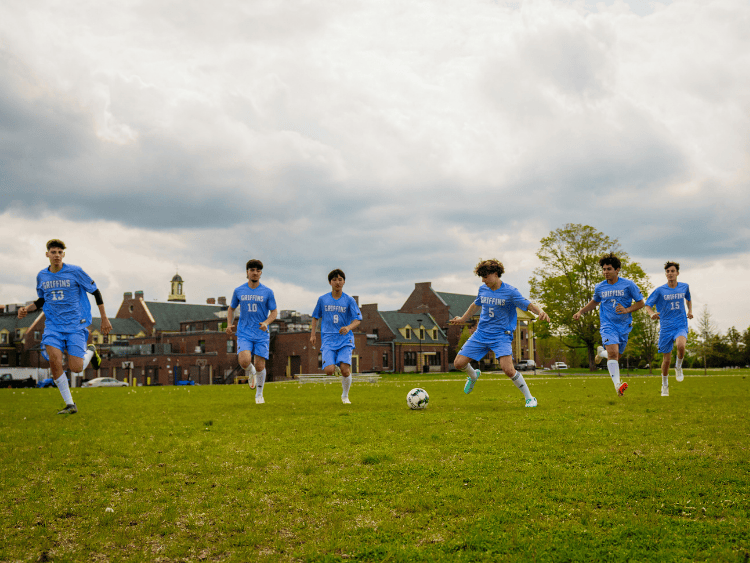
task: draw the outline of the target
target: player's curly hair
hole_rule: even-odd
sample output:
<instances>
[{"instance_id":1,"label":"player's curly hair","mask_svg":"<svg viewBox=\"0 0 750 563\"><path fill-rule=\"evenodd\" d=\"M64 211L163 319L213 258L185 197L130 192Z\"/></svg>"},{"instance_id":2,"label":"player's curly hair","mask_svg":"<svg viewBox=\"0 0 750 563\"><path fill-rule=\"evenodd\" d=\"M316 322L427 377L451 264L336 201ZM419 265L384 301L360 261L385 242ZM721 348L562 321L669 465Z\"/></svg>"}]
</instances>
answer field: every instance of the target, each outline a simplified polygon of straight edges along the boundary
<instances>
[{"instance_id":1,"label":"player's curly hair","mask_svg":"<svg viewBox=\"0 0 750 563\"><path fill-rule=\"evenodd\" d=\"M600 257L599 263L600 267L604 267L606 265L610 265L616 270L621 269L621 262L619 258L612 252Z\"/></svg>"},{"instance_id":2,"label":"player's curly hair","mask_svg":"<svg viewBox=\"0 0 750 563\"><path fill-rule=\"evenodd\" d=\"M46 244L46 248L48 252L51 248L60 248L64 250L66 249L66 246L64 242L59 239L50 239Z\"/></svg>"},{"instance_id":3,"label":"player's curly hair","mask_svg":"<svg viewBox=\"0 0 750 563\"><path fill-rule=\"evenodd\" d=\"M679 263L672 261L667 261L664 266L664 268L666 271L669 267L674 266L679 273L680 267Z\"/></svg>"},{"instance_id":4,"label":"player's curly hair","mask_svg":"<svg viewBox=\"0 0 750 563\"><path fill-rule=\"evenodd\" d=\"M328 281L331 282L334 278L339 277L344 278L342 279L346 280L346 277L344 272L340 269L333 269L328 275Z\"/></svg>"},{"instance_id":5,"label":"player's curly hair","mask_svg":"<svg viewBox=\"0 0 750 563\"><path fill-rule=\"evenodd\" d=\"M478 277L484 277L492 273L497 273L498 277L501 277L504 272L504 265L499 260L495 259L481 260L475 267L474 272Z\"/></svg>"},{"instance_id":6,"label":"player's curly hair","mask_svg":"<svg viewBox=\"0 0 750 563\"><path fill-rule=\"evenodd\" d=\"M248 270L252 268L263 270L263 262L257 259L250 259L246 264L246 270Z\"/></svg>"}]
</instances>

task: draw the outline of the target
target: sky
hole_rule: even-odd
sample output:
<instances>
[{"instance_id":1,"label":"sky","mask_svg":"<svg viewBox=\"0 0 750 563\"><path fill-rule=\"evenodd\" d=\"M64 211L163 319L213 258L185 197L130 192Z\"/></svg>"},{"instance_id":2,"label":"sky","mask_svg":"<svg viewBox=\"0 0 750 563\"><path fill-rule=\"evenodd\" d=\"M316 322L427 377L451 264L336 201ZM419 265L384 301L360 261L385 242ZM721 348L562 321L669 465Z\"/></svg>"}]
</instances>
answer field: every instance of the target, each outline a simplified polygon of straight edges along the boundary
<instances>
[{"instance_id":1,"label":"sky","mask_svg":"<svg viewBox=\"0 0 750 563\"><path fill-rule=\"evenodd\" d=\"M0 237L0 303L22 303L35 298L35 274L46 265L44 242L58 237L68 244L66 261L83 267L96 281L113 317L125 292L142 290L147 300L167 301L172 276L179 271L189 303L205 303L208 297L228 296L245 281L245 261L259 257L265 265L262 281L274 290L279 308L311 313L318 296L328 291L327 272L340 267L347 273L346 292L387 311L399 308L418 282L430 281L437 291L475 294L481 282L472 272L479 259L498 258L506 265L505 281L527 295L542 237L569 223L590 225L612 238L648 273L655 287L664 283L663 262L680 261L681 280L690 284L696 314L707 307L718 330L750 328L750 33L750 4L747 0L603 1L378 0L278 1L119 0L102 4L88 0L0 2Z\"/></svg>"}]
</instances>

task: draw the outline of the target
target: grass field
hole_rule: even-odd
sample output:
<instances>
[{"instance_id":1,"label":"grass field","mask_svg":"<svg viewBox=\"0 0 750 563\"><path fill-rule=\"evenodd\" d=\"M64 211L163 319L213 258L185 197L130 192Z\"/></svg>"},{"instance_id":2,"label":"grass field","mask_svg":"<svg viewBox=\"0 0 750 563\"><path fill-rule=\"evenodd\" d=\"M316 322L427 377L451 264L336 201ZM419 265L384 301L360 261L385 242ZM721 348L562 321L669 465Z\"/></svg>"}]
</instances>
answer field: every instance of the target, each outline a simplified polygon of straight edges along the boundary
<instances>
[{"instance_id":1,"label":"grass field","mask_svg":"<svg viewBox=\"0 0 750 563\"><path fill-rule=\"evenodd\" d=\"M660 377L630 377L626 396L618 399L608 376L525 376L540 407L526 410L521 393L503 376L483 375L471 396L462 394L463 379L454 374L388 377L375 384L355 384L350 394L353 405L341 405L339 384L268 383L265 405L256 405L247 386L165 387L73 390L81 413L71 416L54 415L63 406L57 389L0 390L0 420L2 561L726 561L746 563L750 558L750 375L687 376L683 383L670 382L671 397L660 397ZM430 393L430 404L424 412L407 410L406 391L419 385Z\"/></svg>"}]
</instances>

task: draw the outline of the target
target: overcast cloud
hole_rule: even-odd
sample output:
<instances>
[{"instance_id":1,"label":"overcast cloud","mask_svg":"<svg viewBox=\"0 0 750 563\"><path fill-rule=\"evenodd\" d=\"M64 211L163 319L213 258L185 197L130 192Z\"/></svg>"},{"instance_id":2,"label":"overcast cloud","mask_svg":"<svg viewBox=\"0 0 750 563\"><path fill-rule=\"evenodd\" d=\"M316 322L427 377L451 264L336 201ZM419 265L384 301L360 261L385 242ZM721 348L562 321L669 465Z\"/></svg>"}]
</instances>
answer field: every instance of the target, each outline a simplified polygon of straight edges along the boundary
<instances>
[{"instance_id":1,"label":"overcast cloud","mask_svg":"<svg viewBox=\"0 0 750 563\"><path fill-rule=\"evenodd\" d=\"M31 0L0 3L0 235L0 304L32 300L36 273L45 265L44 241L55 236L68 244L67 260L95 276L113 316L125 291L144 290L147 299L167 300L170 279L178 268L190 303L226 294L243 281L245 260L256 256L266 263L263 281L275 290L280 308L311 312L317 296L327 290L326 273L337 266L348 272L346 291L385 310L399 307L418 281L431 281L437 290L474 294L480 282L471 272L478 258L497 257L506 263L506 280L526 293L540 239L567 222L589 224L615 239L661 286L665 259L681 261L682 280L691 284L696 310L707 304L721 330L750 327L750 297L734 288L750 277L750 158L750 4L745 0L491 2L478 0L277 2L123 1L109 3Z\"/></svg>"}]
</instances>

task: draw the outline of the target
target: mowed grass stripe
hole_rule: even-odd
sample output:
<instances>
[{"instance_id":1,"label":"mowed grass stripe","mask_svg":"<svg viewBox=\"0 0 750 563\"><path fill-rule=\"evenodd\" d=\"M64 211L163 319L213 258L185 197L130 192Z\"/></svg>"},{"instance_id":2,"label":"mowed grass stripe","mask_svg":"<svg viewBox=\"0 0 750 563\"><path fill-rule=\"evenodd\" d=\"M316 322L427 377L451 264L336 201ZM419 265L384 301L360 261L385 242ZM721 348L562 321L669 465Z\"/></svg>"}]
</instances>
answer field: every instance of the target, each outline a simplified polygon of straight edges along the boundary
<instances>
[{"instance_id":1,"label":"mowed grass stripe","mask_svg":"<svg viewBox=\"0 0 750 563\"><path fill-rule=\"evenodd\" d=\"M632 387L618 399L609 377L525 377L541 406L526 410L521 393L502 375L484 374L471 395L464 395L461 375L387 376L376 384L354 384L350 394L353 405L340 404L340 384L268 383L265 405L256 405L248 386L74 390L81 413L66 417L53 414L62 405L57 390L0 390L3 539L0 560L223 561L498 561L502 560L589 561L595 560L744 561L748 552L748 461L750 388L746 377L687 377L682 383L670 382L671 397L660 397L660 377L624 377ZM425 411L409 411L405 395L412 387L424 387L431 399Z\"/></svg>"}]
</instances>

